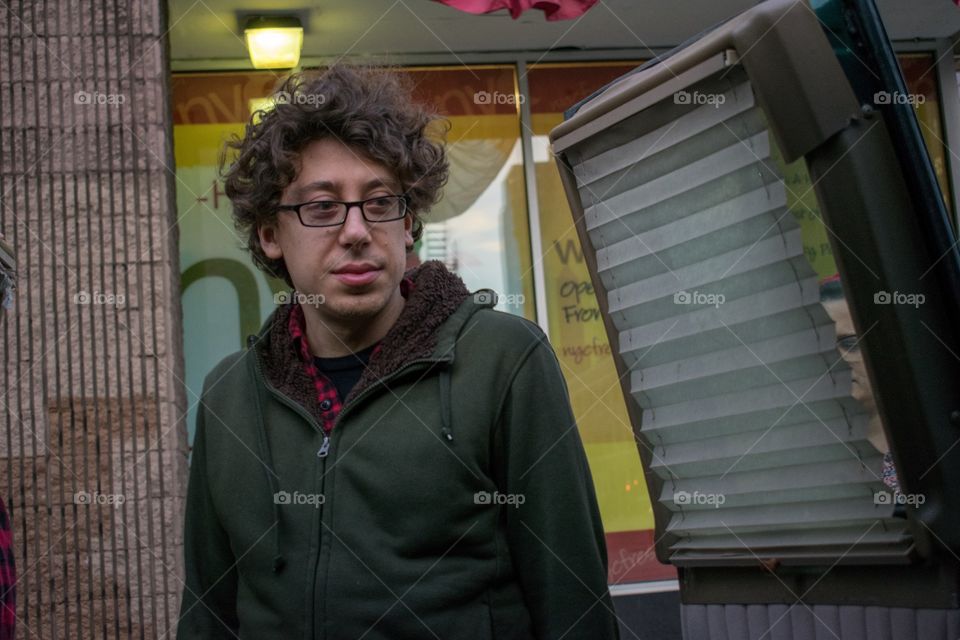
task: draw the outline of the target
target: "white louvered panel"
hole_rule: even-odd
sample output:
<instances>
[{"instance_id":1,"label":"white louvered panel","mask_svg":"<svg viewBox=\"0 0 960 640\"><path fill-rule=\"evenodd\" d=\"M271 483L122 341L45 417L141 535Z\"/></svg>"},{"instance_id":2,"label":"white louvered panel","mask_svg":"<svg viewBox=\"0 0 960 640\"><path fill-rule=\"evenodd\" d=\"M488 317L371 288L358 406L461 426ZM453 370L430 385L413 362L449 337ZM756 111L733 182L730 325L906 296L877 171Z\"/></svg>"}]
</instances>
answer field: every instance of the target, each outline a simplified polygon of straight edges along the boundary
<instances>
[{"instance_id":1,"label":"white louvered panel","mask_svg":"<svg viewBox=\"0 0 960 640\"><path fill-rule=\"evenodd\" d=\"M650 157L661 151L678 145L714 126L717 121L729 119L741 114L755 106L754 96L749 84L744 82L722 93L724 103L718 107L708 104L701 106L666 125L603 152L579 164L577 175L577 187L588 185L612 173L628 169L633 166L636 158Z\"/></svg>"},{"instance_id":2,"label":"white louvered panel","mask_svg":"<svg viewBox=\"0 0 960 640\"><path fill-rule=\"evenodd\" d=\"M641 432L657 444L664 444L745 432L808 421L817 418L824 421L839 417L846 417L863 412L858 403L848 396L851 383L849 368L836 374L777 383L740 392L657 407L644 408Z\"/></svg>"},{"instance_id":3,"label":"white louvered panel","mask_svg":"<svg viewBox=\"0 0 960 640\"><path fill-rule=\"evenodd\" d=\"M908 564L914 549L913 539L908 537L901 542L889 542L870 544L858 540L853 534L847 543L830 546L807 546L789 545L779 546L766 555L759 555L757 551L739 544L731 550L719 550L712 552L696 552L686 551L674 553L671 557L671 564L679 567L692 566L754 566L760 561L773 557L783 565L807 566L816 565L827 566L838 560L844 564ZM794 530L784 536L793 536L798 535Z\"/></svg>"},{"instance_id":4,"label":"white louvered panel","mask_svg":"<svg viewBox=\"0 0 960 640\"><path fill-rule=\"evenodd\" d=\"M635 394L642 395L645 401L653 406L669 406L675 404L746 391L750 389L780 383L787 383L800 379L809 379L822 375L824 368L824 357L820 354L812 354L801 357L791 357L771 362L755 358L749 353L753 361L748 361L746 365L730 372L695 379L684 382L667 384L657 387L645 387L635 390ZM796 395L802 398L802 392ZM750 347L743 347L746 352Z\"/></svg>"},{"instance_id":5,"label":"white louvered panel","mask_svg":"<svg viewBox=\"0 0 960 640\"><path fill-rule=\"evenodd\" d=\"M795 257L802 261L802 241L800 230L793 221L790 230L785 233L741 246L735 250L712 256L685 267L641 280L630 279L628 284L608 290L611 313L624 311L630 307L640 317L650 317L644 308L645 303L658 302L666 303L671 315L682 315L688 308L677 304L672 296L677 292L693 289L705 293L722 293L729 299L734 299L750 293L758 288L766 289L782 284L793 284L796 280L796 271L789 259ZM735 276L749 274L749 278L741 278L746 287L736 288Z\"/></svg>"},{"instance_id":6,"label":"white louvered panel","mask_svg":"<svg viewBox=\"0 0 960 640\"><path fill-rule=\"evenodd\" d=\"M905 520L898 523L894 522L887 526L878 526L865 531L860 527L841 527L794 531L790 546L804 546L849 545L849 541L860 539L861 544L887 544L904 542L907 534L907 524ZM675 550L699 552L712 551L745 545L758 553L765 551L784 548L783 535L766 532L745 532L741 535L700 536L692 538L683 538L670 547Z\"/></svg>"},{"instance_id":7,"label":"white louvered panel","mask_svg":"<svg viewBox=\"0 0 960 640\"><path fill-rule=\"evenodd\" d=\"M762 187L638 235L632 235L597 252L597 269L606 287L613 288L628 277L647 278L663 271L667 265L672 269L684 266L695 255L700 243L717 243L716 231L730 237L723 239L731 250L742 237L758 237L770 228L785 211L786 199L784 190Z\"/></svg>"},{"instance_id":8,"label":"white louvered panel","mask_svg":"<svg viewBox=\"0 0 960 640\"><path fill-rule=\"evenodd\" d=\"M725 95L723 105L692 106L661 101L566 150L583 206L585 230L596 256L596 274L606 295L610 320L619 338L619 354L630 370L630 392L641 409L640 435L651 451L650 470L662 479L658 501L672 513L666 531L678 537L672 547L676 564L756 562L751 549L766 550L784 559L828 558L846 550L848 562L867 557L901 561L912 545L901 518L892 518L892 506L874 504L873 494L881 488L882 455L867 441L868 414L851 396L851 372L835 348L835 326L820 304L818 277L804 255L800 226L787 208L787 193L776 168L770 134L741 69L710 78L688 91ZM698 493L723 496L723 504L692 503L676 496ZM684 303L683 293L700 295L701 303ZM705 296L723 296L720 304L704 302Z\"/></svg>"},{"instance_id":9,"label":"white louvered panel","mask_svg":"<svg viewBox=\"0 0 960 640\"><path fill-rule=\"evenodd\" d=\"M712 504L684 504L683 497L697 492L724 495L724 508L731 508L804 502L820 498L828 500L844 497L865 497L873 501L873 489L881 473L882 456L871 450L865 440L844 457L831 461L818 461L760 470L744 471L732 460L722 472L715 475L702 475L699 470L690 476L664 483L660 501L678 513L673 517L679 521L689 512L716 510ZM890 508L877 505L876 513L886 515Z\"/></svg>"},{"instance_id":10,"label":"white louvered panel","mask_svg":"<svg viewBox=\"0 0 960 640\"><path fill-rule=\"evenodd\" d=\"M637 369L641 356L645 367L688 358L720 349L740 346L743 339L748 344L809 329L817 312L813 305L819 305L819 289L815 276L802 281L751 294L735 300L728 300L718 308L708 307L694 307L688 312L646 324L628 325L629 318L622 312L611 312L610 316L620 333L620 352L632 369ZM820 308L819 313L826 317L826 313Z\"/></svg>"},{"instance_id":11,"label":"white louvered panel","mask_svg":"<svg viewBox=\"0 0 960 640\"><path fill-rule=\"evenodd\" d=\"M764 505L760 508L754 507L738 507L697 510L686 510L674 517L666 529L670 532L704 535L746 531L768 531L773 527L783 531L828 527L862 525L861 532L866 534L871 524L889 514L889 509L881 509L873 503L872 496L860 496L833 500L816 500Z\"/></svg>"},{"instance_id":12,"label":"white louvered panel","mask_svg":"<svg viewBox=\"0 0 960 640\"><path fill-rule=\"evenodd\" d=\"M609 302L614 326L622 329L620 350L634 367L640 363L634 359L643 357L643 366L654 366L664 360L666 342L682 350L673 354L670 360L688 358L723 348L734 347L826 325L826 312L799 304L802 293L795 282L785 282L801 265L796 261L774 263L766 268L693 287L677 287L653 300L641 304L642 299L624 297L635 291L620 290L610 293ZM694 296L718 296L716 304L688 304L678 304L676 296L686 296L687 302ZM817 283L813 278L808 287L816 289ZM761 311L757 305L769 305ZM636 326L643 321L649 324Z\"/></svg>"},{"instance_id":13,"label":"white louvered panel","mask_svg":"<svg viewBox=\"0 0 960 640\"><path fill-rule=\"evenodd\" d=\"M824 353L832 349L835 342L835 329L831 323L798 332L759 341L751 345L740 343L729 349L722 349L693 357L635 370L631 374L631 392L642 395L646 402L659 406L714 395L742 390L774 381L807 376L814 371L822 371Z\"/></svg>"},{"instance_id":14,"label":"white louvered panel","mask_svg":"<svg viewBox=\"0 0 960 640\"><path fill-rule=\"evenodd\" d=\"M835 419L820 421L807 416L808 421L785 425L781 424L756 431L739 432L728 435L701 439L690 442L672 442L654 446L651 468L667 479L671 472L682 478L691 478L700 475L720 475L735 467L739 473L759 469L782 469L787 456L793 465L851 459L850 447L862 448L867 436L867 419L862 413L851 417L845 416Z\"/></svg>"},{"instance_id":15,"label":"white louvered panel","mask_svg":"<svg viewBox=\"0 0 960 640\"><path fill-rule=\"evenodd\" d=\"M588 232L591 244L599 251L621 241L659 228L713 207L726 203L752 191L763 189L778 180L777 174L761 163L754 163L720 176L701 185L682 192L671 198L619 217L611 217L608 222ZM598 187L597 194L611 195ZM581 190L581 196L592 195L586 190ZM626 187L620 181L613 188ZM604 203L601 199L596 205L601 208Z\"/></svg>"},{"instance_id":16,"label":"white louvered panel","mask_svg":"<svg viewBox=\"0 0 960 640\"><path fill-rule=\"evenodd\" d=\"M616 219L632 214L715 180L736 170L747 168L752 172L770 171L770 166L762 164L762 158L769 158L769 140L767 131L763 131L743 140L733 139L729 146L660 177L603 200L599 203L585 208L585 222L597 249L607 245L601 236L593 232L604 225L608 225ZM580 192L588 197L591 193Z\"/></svg>"}]
</instances>

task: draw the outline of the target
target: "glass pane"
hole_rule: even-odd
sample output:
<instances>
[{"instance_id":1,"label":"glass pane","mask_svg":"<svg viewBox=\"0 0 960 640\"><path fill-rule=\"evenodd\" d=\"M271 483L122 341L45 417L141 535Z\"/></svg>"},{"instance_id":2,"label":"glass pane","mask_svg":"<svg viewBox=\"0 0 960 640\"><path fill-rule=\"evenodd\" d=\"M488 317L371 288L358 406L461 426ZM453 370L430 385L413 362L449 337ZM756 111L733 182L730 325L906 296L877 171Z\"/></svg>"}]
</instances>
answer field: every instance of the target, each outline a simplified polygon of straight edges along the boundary
<instances>
[{"instance_id":1,"label":"glass pane","mask_svg":"<svg viewBox=\"0 0 960 640\"><path fill-rule=\"evenodd\" d=\"M635 441L597 302L556 165L549 151L548 132L563 120L562 112L608 82L638 66L640 61L623 63L575 64L544 64L532 66L529 72L534 151L548 311L549 336L561 363L592 472L607 538L610 584L616 584L676 578L674 568L658 563L653 551L653 514Z\"/></svg>"},{"instance_id":2,"label":"glass pane","mask_svg":"<svg viewBox=\"0 0 960 640\"><path fill-rule=\"evenodd\" d=\"M460 275L469 289L492 288L499 294L498 309L535 319L531 254L520 136L519 108L514 66L490 66L410 69L406 72L413 74L419 100L434 105L450 122L451 128L447 135L450 176L442 200L426 218L423 238L417 252L420 260L439 259Z\"/></svg>"},{"instance_id":3,"label":"glass pane","mask_svg":"<svg viewBox=\"0 0 960 640\"><path fill-rule=\"evenodd\" d=\"M936 59L932 53L910 53L897 56L919 123L920 129L948 210L953 211L948 175L945 138L941 118L940 93L937 81Z\"/></svg>"},{"instance_id":4,"label":"glass pane","mask_svg":"<svg viewBox=\"0 0 960 640\"><path fill-rule=\"evenodd\" d=\"M196 406L204 377L222 357L243 347L245 336L256 332L265 318L275 307L273 294L288 287L281 281L269 279L253 265L248 254L240 248L246 243L233 228L230 202L217 175L218 158L224 142L234 134L241 135L250 112L250 102L269 94L278 79L272 72L252 73L175 74L173 78L173 107L183 322L185 376L188 398L188 436L191 443L195 426Z\"/></svg>"}]
</instances>

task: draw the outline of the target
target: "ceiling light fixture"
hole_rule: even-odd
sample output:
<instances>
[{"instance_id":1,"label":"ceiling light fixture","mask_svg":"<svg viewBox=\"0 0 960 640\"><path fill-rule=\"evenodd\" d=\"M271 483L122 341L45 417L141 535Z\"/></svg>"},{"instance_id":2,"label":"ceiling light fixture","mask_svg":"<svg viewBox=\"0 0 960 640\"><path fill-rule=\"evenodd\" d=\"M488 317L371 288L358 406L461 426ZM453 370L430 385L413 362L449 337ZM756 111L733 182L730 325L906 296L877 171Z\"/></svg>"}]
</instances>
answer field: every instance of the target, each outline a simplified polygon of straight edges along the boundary
<instances>
[{"instance_id":1,"label":"ceiling light fixture","mask_svg":"<svg viewBox=\"0 0 960 640\"><path fill-rule=\"evenodd\" d=\"M296 67L299 62L303 40L303 29L299 18L284 16L252 16L247 19L244 28L245 40L253 67L257 69L287 69Z\"/></svg>"}]
</instances>

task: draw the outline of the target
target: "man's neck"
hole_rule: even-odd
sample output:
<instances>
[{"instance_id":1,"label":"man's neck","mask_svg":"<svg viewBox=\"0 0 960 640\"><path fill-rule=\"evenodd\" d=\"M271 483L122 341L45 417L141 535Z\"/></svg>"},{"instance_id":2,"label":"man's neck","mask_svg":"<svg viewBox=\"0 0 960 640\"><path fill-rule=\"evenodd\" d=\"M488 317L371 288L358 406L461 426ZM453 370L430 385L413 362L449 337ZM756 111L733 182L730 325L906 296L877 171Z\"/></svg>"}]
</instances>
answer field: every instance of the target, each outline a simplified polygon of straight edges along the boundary
<instances>
[{"instance_id":1,"label":"man's neck","mask_svg":"<svg viewBox=\"0 0 960 640\"><path fill-rule=\"evenodd\" d=\"M320 357L336 357L358 352L382 339L398 319L404 307L405 300L398 292L374 319L360 319L344 322L336 322L322 315L316 307L309 305L301 305L304 315L307 339L312 355Z\"/></svg>"}]
</instances>

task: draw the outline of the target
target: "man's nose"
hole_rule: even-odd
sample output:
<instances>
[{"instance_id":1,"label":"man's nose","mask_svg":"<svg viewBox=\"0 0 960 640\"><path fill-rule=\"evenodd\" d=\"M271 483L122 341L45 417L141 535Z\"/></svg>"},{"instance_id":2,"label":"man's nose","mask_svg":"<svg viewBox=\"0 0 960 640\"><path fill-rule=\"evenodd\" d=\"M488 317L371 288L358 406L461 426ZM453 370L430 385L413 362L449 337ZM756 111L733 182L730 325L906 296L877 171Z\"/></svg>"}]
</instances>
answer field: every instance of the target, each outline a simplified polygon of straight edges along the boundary
<instances>
[{"instance_id":1,"label":"man's nose","mask_svg":"<svg viewBox=\"0 0 960 640\"><path fill-rule=\"evenodd\" d=\"M348 206L345 219L341 233L342 239L349 244L353 244L360 240L366 239L369 235L369 223L364 219L361 205L357 204L353 204ZM355 208L355 214L352 213Z\"/></svg>"}]
</instances>

